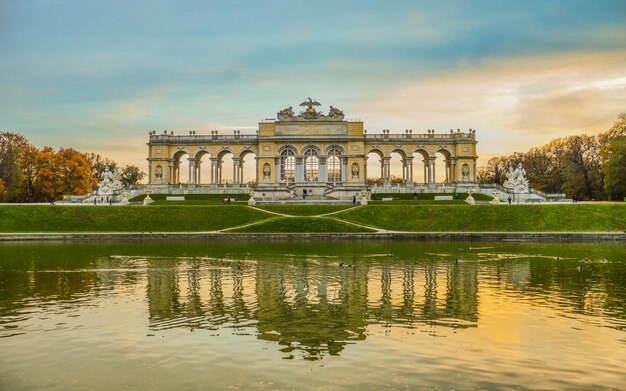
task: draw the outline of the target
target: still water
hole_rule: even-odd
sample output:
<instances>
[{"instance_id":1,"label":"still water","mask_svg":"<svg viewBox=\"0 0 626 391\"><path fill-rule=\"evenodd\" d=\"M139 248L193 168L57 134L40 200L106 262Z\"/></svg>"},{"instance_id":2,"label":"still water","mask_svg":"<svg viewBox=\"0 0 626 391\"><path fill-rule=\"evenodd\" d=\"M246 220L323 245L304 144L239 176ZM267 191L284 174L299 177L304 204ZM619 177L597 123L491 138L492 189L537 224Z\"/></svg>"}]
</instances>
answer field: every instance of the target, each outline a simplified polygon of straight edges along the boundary
<instances>
[{"instance_id":1,"label":"still water","mask_svg":"<svg viewBox=\"0 0 626 391\"><path fill-rule=\"evenodd\" d=\"M244 242L217 243L195 242L81 243L30 243L0 244L0 390L59 389L557 389L626 389L626 254L623 244L436 242Z\"/></svg>"}]
</instances>

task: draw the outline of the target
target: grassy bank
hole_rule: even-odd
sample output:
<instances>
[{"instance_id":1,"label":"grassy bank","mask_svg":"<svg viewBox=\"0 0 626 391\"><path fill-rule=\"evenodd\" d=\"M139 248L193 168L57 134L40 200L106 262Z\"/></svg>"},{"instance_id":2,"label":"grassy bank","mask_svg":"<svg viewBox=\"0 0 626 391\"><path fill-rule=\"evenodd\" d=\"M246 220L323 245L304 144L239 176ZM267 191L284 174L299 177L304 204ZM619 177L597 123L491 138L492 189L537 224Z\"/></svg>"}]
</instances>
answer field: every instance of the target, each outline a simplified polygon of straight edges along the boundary
<instances>
[{"instance_id":1,"label":"grassy bank","mask_svg":"<svg viewBox=\"0 0 626 391\"><path fill-rule=\"evenodd\" d=\"M162 232L210 231L237 226L273 217L270 214L243 206L236 205L202 206L169 206L149 207L129 206L125 207L93 206L37 206L24 205L20 206L0 206L0 232Z\"/></svg>"},{"instance_id":2,"label":"grassy bank","mask_svg":"<svg viewBox=\"0 0 626 391\"><path fill-rule=\"evenodd\" d=\"M353 207L352 205L257 205L258 208L272 212L294 216L313 216L335 212L347 209Z\"/></svg>"},{"instance_id":3,"label":"grassy bank","mask_svg":"<svg viewBox=\"0 0 626 391\"><path fill-rule=\"evenodd\" d=\"M373 230L356 226L331 219L322 217L280 217L249 226L230 230L227 232L258 233L313 233L330 232L334 233L357 232L372 232Z\"/></svg>"},{"instance_id":4,"label":"grassy bank","mask_svg":"<svg viewBox=\"0 0 626 391\"><path fill-rule=\"evenodd\" d=\"M413 206L375 205L362 207L335 214L334 217L361 224L390 230L420 232L434 231L439 232L491 232L552 232L619 231L626 231L626 205L622 204L572 205L494 205L457 206L431 205L420 207Z\"/></svg>"},{"instance_id":5,"label":"grassy bank","mask_svg":"<svg viewBox=\"0 0 626 391\"><path fill-rule=\"evenodd\" d=\"M265 221L260 224L241 228L240 232L365 232L362 228L343 223L337 219L386 230L416 232L557 232L612 231L622 232L626 230L626 204L508 205L371 205L353 208L348 205L291 205L261 206L265 209L295 217L278 218L272 214L242 205L228 205L140 206L44 206L40 205L0 206L0 232L191 232L214 231ZM309 217L339 210L329 218Z\"/></svg>"}]
</instances>

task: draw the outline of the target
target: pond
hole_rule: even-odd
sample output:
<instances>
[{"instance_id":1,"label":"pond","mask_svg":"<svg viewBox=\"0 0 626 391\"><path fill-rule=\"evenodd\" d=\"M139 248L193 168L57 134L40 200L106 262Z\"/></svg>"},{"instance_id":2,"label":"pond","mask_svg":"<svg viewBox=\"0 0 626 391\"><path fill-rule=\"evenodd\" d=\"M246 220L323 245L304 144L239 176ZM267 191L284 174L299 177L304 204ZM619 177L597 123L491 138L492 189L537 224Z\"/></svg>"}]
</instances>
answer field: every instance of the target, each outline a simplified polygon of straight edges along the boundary
<instances>
[{"instance_id":1,"label":"pond","mask_svg":"<svg viewBox=\"0 0 626 391\"><path fill-rule=\"evenodd\" d=\"M583 243L394 242L288 241L264 242L138 242L0 243L0 389L269 389L560 389L621 388L626 384L626 254L623 243Z\"/></svg>"}]
</instances>

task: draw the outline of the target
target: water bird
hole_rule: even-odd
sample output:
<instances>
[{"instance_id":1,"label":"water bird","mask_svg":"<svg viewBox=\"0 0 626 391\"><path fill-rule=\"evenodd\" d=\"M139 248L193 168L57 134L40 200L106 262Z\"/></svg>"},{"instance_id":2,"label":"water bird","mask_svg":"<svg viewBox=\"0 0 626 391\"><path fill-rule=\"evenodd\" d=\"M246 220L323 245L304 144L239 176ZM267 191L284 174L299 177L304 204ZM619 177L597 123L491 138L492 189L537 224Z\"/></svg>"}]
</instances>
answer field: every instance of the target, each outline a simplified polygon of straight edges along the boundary
<instances>
[{"instance_id":1,"label":"water bird","mask_svg":"<svg viewBox=\"0 0 626 391\"><path fill-rule=\"evenodd\" d=\"M608 259L607 258L603 258L599 261L602 263L608 263Z\"/></svg>"},{"instance_id":2,"label":"water bird","mask_svg":"<svg viewBox=\"0 0 626 391\"><path fill-rule=\"evenodd\" d=\"M582 272L584 270L582 265L578 265L580 266L577 266L577 270L580 272Z\"/></svg>"},{"instance_id":3,"label":"water bird","mask_svg":"<svg viewBox=\"0 0 626 391\"><path fill-rule=\"evenodd\" d=\"M342 261L340 264L339 262L339 267L343 268L344 264Z\"/></svg>"},{"instance_id":4,"label":"water bird","mask_svg":"<svg viewBox=\"0 0 626 391\"><path fill-rule=\"evenodd\" d=\"M389 252L388 251L387 256L392 257L393 256L393 252Z\"/></svg>"},{"instance_id":5,"label":"water bird","mask_svg":"<svg viewBox=\"0 0 626 391\"><path fill-rule=\"evenodd\" d=\"M458 264L463 262L464 261L459 258L456 258L455 263L457 263Z\"/></svg>"},{"instance_id":6,"label":"water bird","mask_svg":"<svg viewBox=\"0 0 626 391\"><path fill-rule=\"evenodd\" d=\"M560 261L560 257L558 255L556 258L556 261Z\"/></svg>"}]
</instances>

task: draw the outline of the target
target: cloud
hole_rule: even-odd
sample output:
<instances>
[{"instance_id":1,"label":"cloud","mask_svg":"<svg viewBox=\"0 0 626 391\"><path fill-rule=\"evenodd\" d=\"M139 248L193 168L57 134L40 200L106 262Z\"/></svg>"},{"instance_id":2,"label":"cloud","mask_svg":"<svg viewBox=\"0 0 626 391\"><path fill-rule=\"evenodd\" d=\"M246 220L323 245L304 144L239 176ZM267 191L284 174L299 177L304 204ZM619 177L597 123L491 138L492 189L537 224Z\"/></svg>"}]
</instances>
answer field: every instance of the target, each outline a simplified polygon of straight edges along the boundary
<instances>
[{"instance_id":1,"label":"cloud","mask_svg":"<svg viewBox=\"0 0 626 391\"><path fill-rule=\"evenodd\" d=\"M619 114L626 109L626 51L598 53L572 52L566 54L513 57L488 59L469 68L461 67L432 76L410 81L404 86L371 101L363 109L363 117L368 118L368 127L411 129L419 131L435 128L443 132L450 128L477 128L481 146L480 151L490 156L496 153L509 153L516 150L523 151L546 142L555 137L586 132L595 133L606 130Z\"/></svg>"}]
</instances>

